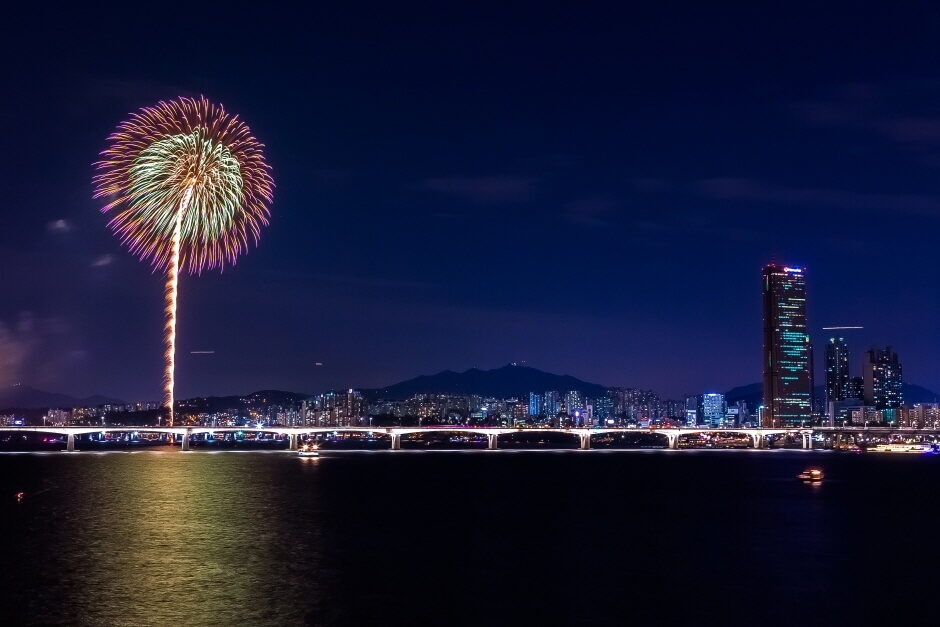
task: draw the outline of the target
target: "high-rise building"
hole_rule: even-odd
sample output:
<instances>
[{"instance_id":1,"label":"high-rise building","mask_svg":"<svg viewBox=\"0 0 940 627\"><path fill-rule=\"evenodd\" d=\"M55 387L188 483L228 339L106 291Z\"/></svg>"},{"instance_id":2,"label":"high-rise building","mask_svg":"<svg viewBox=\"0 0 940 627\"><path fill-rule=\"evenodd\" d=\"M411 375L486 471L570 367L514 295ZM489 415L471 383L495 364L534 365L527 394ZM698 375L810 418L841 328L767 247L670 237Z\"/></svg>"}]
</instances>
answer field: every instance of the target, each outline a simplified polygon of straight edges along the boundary
<instances>
[{"instance_id":1,"label":"high-rise building","mask_svg":"<svg viewBox=\"0 0 940 627\"><path fill-rule=\"evenodd\" d=\"M542 405L542 396L535 392L530 392L529 397L528 416L537 416L541 413Z\"/></svg>"},{"instance_id":2,"label":"high-rise building","mask_svg":"<svg viewBox=\"0 0 940 627\"><path fill-rule=\"evenodd\" d=\"M569 415L573 415L575 411L583 410L584 404L583 397L579 391L569 391L565 396L565 404Z\"/></svg>"},{"instance_id":3,"label":"high-rise building","mask_svg":"<svg viewBox=\"0 0 940 627\"><path fill-rule=\"evenodd\" d=\"M557 415L560 410L560 406L559 395L557 391L546 391L543 396L542 413L543 415L551 417Z\"/></svg>"},{"instance_id":4,"label":"high-rise building","mask_svg":"<svg viewBox=\"0 0 940 627\"><path fill-rule=\"evenodd\" d=\"M848 383L846 394L846 399L864 399L864 381L862 377L854 376L856 377L851 377Z\"/></svg>"},{"instance_id":5,"label":"high-rise building","mask_svg":"<svg viewBox=\"0 0 940 627\"><path fill-rule=\"evenodd\" d=\"M811 353L806 320L806 290L804 269L795 267L770 264L763 268L763 390L764 404L763 427L776 427L800 425L811 420L813 385L810 358Z\"/></svg>"},{"instance_id":6,"label":"high-rise building","mask_svg":"<svg viewBox=\"0 0 940 627\"><path fill-rule=\"evenodd\" d=\"M728 426L742 426L750 424L750 416L747 404L745 400L739 400L732 406L728 406L728 415L735 421Z\"/></svg>"},{"instance_id":7,"label":"high-rise building","mask_svg":"<svg viewBox=\"0 0 940 627\"><path fill-rule=\"evenodd\" d=\"M822 409L821 405L816 404L821 400L816 398L815 387L815 356L813 345L810 341L807 335L807 350L808 372L810 384L810 411L811 415L818 412Z\"/></svg>"},{"instance_id":8,"label":"high-rise building","mask_svg":"<svg viewBox=\"0 0 940 627\"><path fill-rule=\"evenodd\" d=\"M827 343L825 356L826 364L826 397L827 407L829 402L842 401L848 398L850 376L849 375L849 349L843 338L832 337Z\"/></svg>"},{"instance_id":9,"label":"high-rise building","mask_svg":"<svg viewBox=\"0 0 940 627\"><path fill-rule=\"evenodd\" d=\"M705 425L714 427L723 426L725 421L726 407L724 395L717 393L705 393L702 398L702 402L703 420Z\"/></svg>"},{"instance_id":10,"label":"high-rise building","mask_svg":"<svg viewBox=\"0 0 940 627\"><path fill-rule=\"evenodd\" d=\"M700 404L700 397L696 395L694 396L687 396L685 402L685 416L686 426L693 427L697 425L700 414L699 406Z\"/></svg>"},{"instance_id":11,"label":"high-rise building","mask_svg":"<svg viewBox=\"0 0 940 627\"><path fill-rule=\"evenodd\" d=\"M900 408L903 402L902 391L902 370L897 354L893 352L890 346L883 350L874 348L866 352L863 370L865 401L880 410Z\"/></svg>"},{"instance_id":12,"label":"high-rise building","mask_svg":"<svg viewBox=\"0 0 940 627\"><path fill-rule=\"evenodd\" d=\"M613 412L613 401L608 397L604 397L600 398L594 399L593 404L594 407L593 412L594 416L599 422L599 424L606 425Z\"/></svg>"}]
</instances>

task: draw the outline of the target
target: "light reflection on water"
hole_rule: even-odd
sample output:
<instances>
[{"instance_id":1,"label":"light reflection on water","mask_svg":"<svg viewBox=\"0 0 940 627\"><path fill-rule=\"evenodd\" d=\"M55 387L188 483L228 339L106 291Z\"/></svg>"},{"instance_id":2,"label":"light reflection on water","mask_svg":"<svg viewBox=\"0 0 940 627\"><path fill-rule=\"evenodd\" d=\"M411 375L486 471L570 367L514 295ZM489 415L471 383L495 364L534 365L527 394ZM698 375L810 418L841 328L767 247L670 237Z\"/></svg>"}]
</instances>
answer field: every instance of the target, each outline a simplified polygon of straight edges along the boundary
<instances>
[{"instance_id":1,"label":"light reflection on water","mask_svg":"<svg viewBox=\"0 0 940 627\"><path fill-rule=\"evenodd\" d=\"M878 611L859 603L858 592L875 577L911 586L930 577L915 565L883 552L877 529L914 528L925 521L922 497L940 480L940 459L853 456L795 451L516 451L342 451L304 459L285 452L150 451L97 453L0 455L0 565L0 614L4 625L166 625L567 624L694 624L751 625L758 615L762 624L827 624L876 617ZM796 474L808 465L824 466L827 480L814 486L796 481ZM936 563L940 549L920 546L917 563ZM26 497L18 504L11 496L20 490Z\"/></svg>"},{"instance_id":2,"label":"light reflection on water","mask_svg":"<svg viewBox=\"0 0 940 627\"><path fill-rule=\"evenodd\" d=\"M302 624L304 607L274 601L302 597L298 589L318 567L320 550L317 508L309 505L316 492L315 488L294 495L276 476L281 462L295 466L298 460L255 455L272 463L253 468L244 466L249 457L232 455L215 456L149 453L135 454L83 454L41 459L55 463L56 469L33 467L34 472L54 474L57 489L23 502L18 532L26 542L13 555L26 565L27 577L11 582L23 607L12 608L30 624L79 624L89 625ZM299 498L305 500L302 522L291 519Z\"/></svg>"}]
</instances>

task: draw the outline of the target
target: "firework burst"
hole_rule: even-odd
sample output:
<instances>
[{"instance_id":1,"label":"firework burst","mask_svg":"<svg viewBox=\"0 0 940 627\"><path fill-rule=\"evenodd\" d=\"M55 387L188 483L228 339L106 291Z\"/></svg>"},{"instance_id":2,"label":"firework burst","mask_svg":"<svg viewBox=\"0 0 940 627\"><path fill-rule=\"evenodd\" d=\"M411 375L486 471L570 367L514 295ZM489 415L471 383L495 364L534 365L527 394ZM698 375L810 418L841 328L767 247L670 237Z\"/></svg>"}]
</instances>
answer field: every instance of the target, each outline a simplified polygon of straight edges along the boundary
<instances>
[{"instance_id":1,"label":"firework burst","mask_svg":"<svg viewBox=\"0 0 940 627\"><path fill-rule=\"evenodd\" d=\"M118 126L96 165L94 197L108 200L101 211L111 215L109 226L134 255L151 262L155 270L166 271L166 363L164 387L169 426L173 424L176 318L179 272L184 269L192 274L234 263L238 256L259 240L261 226L267 225L274 184L262 153L263 146L252 137L246 125L206 99L182 98L142 109Z\"/></svg>"}]
</instances>

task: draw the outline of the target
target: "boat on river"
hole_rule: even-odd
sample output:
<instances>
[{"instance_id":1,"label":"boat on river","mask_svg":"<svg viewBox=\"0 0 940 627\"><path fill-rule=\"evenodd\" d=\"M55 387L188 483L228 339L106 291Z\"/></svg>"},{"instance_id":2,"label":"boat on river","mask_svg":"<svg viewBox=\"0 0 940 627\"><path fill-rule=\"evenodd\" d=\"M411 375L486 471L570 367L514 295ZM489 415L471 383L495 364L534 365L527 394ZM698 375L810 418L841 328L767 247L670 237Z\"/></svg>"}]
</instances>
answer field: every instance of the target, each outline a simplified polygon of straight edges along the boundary
<instances>
[{"instance_id":1,"label":"boat on river","mask_svg":"<svg viewBox=\"0 0 940 627\"><path fill-rule=\"evenodd\" d=\"M319 448L318 444L305 444L298 450L297 455L300 457L319 457Z\"/></svg>"},{"instance_id":2,"label":"boat on river","mask_svg":"<svg viewBox=\"0 0 940 627\"><path fill-rule=\"evenodd\" d=\"M819 482L823 480L824 474L822 470L817 468L808 468L800 473L797 477L800 480L806 482Z\"/></svg>"},{"instance_id":3,"label":"boat on river","mask_svg":"<svg viewBox=\"0 0 940 627\"><path fill-rule=\"evenodd\" d=\"M929 442L890 442L892 443L877 444L866 449L866 452L891 453L904 453L908 454L915 453L937 453L937 444Z\"/></svg>"}]
</instances>

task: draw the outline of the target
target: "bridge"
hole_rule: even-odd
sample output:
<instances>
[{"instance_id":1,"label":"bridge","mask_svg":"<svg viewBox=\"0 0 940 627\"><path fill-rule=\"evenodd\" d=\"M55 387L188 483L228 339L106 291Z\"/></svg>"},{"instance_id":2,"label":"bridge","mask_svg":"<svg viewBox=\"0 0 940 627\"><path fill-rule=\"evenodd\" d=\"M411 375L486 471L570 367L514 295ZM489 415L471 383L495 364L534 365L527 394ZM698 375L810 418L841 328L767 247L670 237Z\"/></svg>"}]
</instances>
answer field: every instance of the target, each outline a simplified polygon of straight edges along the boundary
<instances>
[{"instance_id":1,"label":"bridge","mask_svg":"<svg viewBox=\"0 0 940 627\"><path fill-rule=\"evenodd\" d=\"M288 439L288 450L296 450L302 437L320 434L361 433L390 436L392 450L400 450L402 435L437 433L456 433L486 436L488 449L498 449L499 437L511 434L559 433L577 437L580 449L591 449L591 436L610 434L647 434L663 438L667 449L678 449L680 437L717 434L745 436L753 449L766 448L769 436L782 436L800 437L803 449L812 449L813 428L719 428L697 427L667 428L506 428L459 426L409 427L375 427L361 426L339 427L296 427L274 426L242 427L183 426L165 427L142 426L12 426L0 427L0 433L40 433L66 437L66 452L76 451L76 437L91 434L152 434L174 440L178 437L183 451L189 451L192 438L201 436L206 439L217 434L240 433L272 434ZM827 431L816 427L816 431Z\"/></svg>"}]
</instances>

